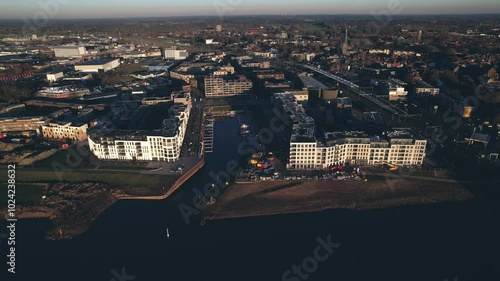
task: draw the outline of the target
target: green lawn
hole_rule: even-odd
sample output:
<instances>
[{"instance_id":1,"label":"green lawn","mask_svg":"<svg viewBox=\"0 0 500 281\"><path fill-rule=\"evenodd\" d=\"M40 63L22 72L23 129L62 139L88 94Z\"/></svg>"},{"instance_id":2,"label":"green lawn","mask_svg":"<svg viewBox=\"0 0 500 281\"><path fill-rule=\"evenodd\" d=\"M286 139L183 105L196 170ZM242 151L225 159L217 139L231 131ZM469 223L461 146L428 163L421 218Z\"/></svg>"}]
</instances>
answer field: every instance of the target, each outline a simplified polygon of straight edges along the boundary
<instances>
[{"instance_id":1,"label":"green lawn","mask_svg":"<svg viewBox=\"0 0 500 281\"><path fill-rule=\"evenodd\" d=\"M175 181L175 176L155 175L144 175L137 173L109 172L96 170L92 171L64 171L45 170L23 169L18 169L16 172L16 181L29 183L38 182L57 182L61 181L72 182L104 182L112 185L121 187L124 186L147 187L156 186L163 187L174 179ZM7 173L2 173L0 176L0 182L7 182Z\"/></svg>"}]
</instances>

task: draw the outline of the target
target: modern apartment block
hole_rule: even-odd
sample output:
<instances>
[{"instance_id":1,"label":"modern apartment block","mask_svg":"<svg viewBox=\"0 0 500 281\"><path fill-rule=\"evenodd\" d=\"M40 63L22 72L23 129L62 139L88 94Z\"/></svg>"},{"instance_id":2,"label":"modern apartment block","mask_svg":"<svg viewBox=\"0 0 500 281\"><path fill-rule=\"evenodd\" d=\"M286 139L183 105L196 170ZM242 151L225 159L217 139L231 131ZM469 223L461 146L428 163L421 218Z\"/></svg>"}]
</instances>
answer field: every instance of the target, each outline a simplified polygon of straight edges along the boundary
<instances>
[{"instance_id":1,"label":"modern apartment block","mask_svg":"<svg viewBox=\"0 0 500 281\"><path fill-rule=\"evenodd\" d=\"M179 158L189 118L191 103L187 105L180 103L174 103L168 110L168 115L163 121L161 127L157 130L109 130L102 128L95 130L89 130L88 135L89 146L91 151L98 159L111 160L126 160L153 161L176 162Z\"/></svg>"},{"instance_id":2,"label":"modern apartment block","mask_svg":"<svg viewBox=\"0 0 500 281\"><path fill-rule=\"evenodd\" d=\"M234 79L230 79L221 77L208 77L204 79L205 87L205 94L206 98L223 97L230 96L251 94L252 86L252 81L248 80L243 76Z\"/></svg>"},{"instance_id":3,"label":"modern apartment block","mask_svg":"<svg viewBox=\"0 0 500 281\"><path fill-rule=\"evenodd\" d=\"M64 138L74 140L83 141L87 139L87 134L86 132L89 125L81 123L63 122L50 122L49 124L42 126L42 135L44 138L55 139L59 139Z\"/></svg>"},{"instance_id":4,"label":"modern apartment block","mask_svg":"<svg viewBox=\"0 0 500 281\"><path fill-rule=\"evenodd\" d=\"M320 141L308 139L304 139L297 136L292 136L290 143L290 156L287 168L292 169L306 170L315 169L325 169L336 164L346 163L363 165L382 164L386 163L403 166L418 166L422 165L425 154L427 140L416 138L407 131L394 131L388 133L383 136L370 136L362 132L333 132L325 134L325 141Z\"/></svg>"},{"instance_id":5,"label":"modern apartment block","mask_svg":"<svg viewBox=\"0 0 500 281\"><path fill-rule=\"evenodd\" d=\"M370 136L363 132L326 132L323 137L318 137L313 119L306 114L304 110L290 93L274 94L274 102L277 109L289 118L290 146L289 160L287 166L290 169L306 170L325 169L336 164L345 163L365 165L385 163L404 166L418 166L423 164L427 141L423 138L413 135L407 131L394 131L384 133L380 136Z\"/></svg>"}]
</instances>

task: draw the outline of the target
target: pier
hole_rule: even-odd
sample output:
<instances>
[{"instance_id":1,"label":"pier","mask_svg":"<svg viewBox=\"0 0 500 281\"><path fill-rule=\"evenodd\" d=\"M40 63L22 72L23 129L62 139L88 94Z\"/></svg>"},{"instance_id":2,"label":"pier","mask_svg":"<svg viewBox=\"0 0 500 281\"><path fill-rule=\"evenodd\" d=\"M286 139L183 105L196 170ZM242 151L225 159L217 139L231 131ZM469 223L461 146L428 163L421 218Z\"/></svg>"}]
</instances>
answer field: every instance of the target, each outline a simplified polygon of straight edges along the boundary
<instances>
[{"instance_id":1,"label":"pier","mask_svg":"<svg viewBox=\"0 0 500 281\"><path fill-rule=\"evenodd\" d=\"M214 140L214 125L215 119L210 115L206 115L203 122L203 142L204 152L207 153L213 152Z\"/></svg>"}]
</instances>

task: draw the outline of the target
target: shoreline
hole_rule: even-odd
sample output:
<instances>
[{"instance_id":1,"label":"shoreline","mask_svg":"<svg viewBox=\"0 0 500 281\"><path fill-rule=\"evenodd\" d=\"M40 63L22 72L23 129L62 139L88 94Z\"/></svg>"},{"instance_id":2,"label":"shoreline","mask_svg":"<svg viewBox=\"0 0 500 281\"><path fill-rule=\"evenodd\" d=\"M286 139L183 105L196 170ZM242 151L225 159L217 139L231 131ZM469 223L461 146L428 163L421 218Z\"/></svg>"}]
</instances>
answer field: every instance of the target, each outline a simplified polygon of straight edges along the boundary
<instances>
[{"instance_id":1,"label":"shoreline","mask_svg":"<svg viewBox=\"0 0 500 281\"><path fill-rule=\"evenodd\" d=\"M16 214L18 219L28 219L45 218L50 220L53 225L52 229L47 231L45 238L53 240L68 239L78 236L86 232L94 220L98 218L102 213L118 201L123 200L163 200L167 198L183 185L188 180L200 169L204 166L204 158L201 158L192 168L174 182L163 195L151 196L130 195L126 192L126 188L115 187L108 183L89 182L83 183L40 183L40 194L46 195L46 199L38 199L38 204L30 205L25 205L18 203ZM1 209L7 214L7 206ZM60 237L59 229L64 235ZM7 219L6 214L2 218Z\"/></svg>"},{"instance_id":2,"label":"shoreline","mask_svg":"<svg viewBox=\"0 0 500 281\"><path fill-rule=\"evenodd\" d=\"M443 182L424 181L414 179L404 181L389 178L383 181L359 182L349 182L301 181L259 182L251 184L236 184L228 188L224 194L218 198L216 203L205 208L203 212L205 219L211 220L292 214L318 212L335 209L354 210L361 211L406 206L464 201L476 199L479 197L463 185L450 179Z\"/></svg>"},{"instance_id":3,"label":"shoreline","mask_svg":"<svg viewBox=\"0 0 500 281\"><path fill-rule=\"evenodd\" d=\"M351 210L360 211L382 209L397 207L473 200L480 197L464 186L467 182L462 183L451 178L422 180L411 176L407 180L389 175L383 180L379 179L367 181L273 181L247 182L230 186L217 200L215 204L203 207L201 221L293 214L320 212L330 210ZM170 188L165 195L140 197L127 195L123 190L104 183L60 183L48 184L44 189L48 196L40 206L18 206L18 219L29 219L46 218L52 222L53 228L47 231L46 238L54 240L71 239L86 232L96 218L115 203L121 200L162 200L167 198L181 186L183 181L189 178L186 173L186 177ZM64 237L59 237L59 228L63 231Z\"/></svg>"}]
</instances>

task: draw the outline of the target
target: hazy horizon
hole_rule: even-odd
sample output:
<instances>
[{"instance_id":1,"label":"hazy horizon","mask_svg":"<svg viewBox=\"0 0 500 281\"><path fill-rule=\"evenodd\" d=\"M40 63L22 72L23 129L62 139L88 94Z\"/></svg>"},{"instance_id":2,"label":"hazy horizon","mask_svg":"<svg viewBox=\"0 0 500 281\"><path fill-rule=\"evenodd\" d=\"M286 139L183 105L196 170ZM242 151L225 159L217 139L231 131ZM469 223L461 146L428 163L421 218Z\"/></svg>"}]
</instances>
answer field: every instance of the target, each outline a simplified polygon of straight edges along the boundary
<instances>
[{"instance_id":1,"label":"hazy horizon","mask_svg":"<svg viewBox=\"0 0 500 281\"><path fill-rule=\"evenodd\" d=\"M41 21L45 18L56 19L73 19L126 18L134 17L138 18L188 16L227 16L250 15L357 15L383 14L392 9L394 15L429 15L452 14L500 14L500 4L495 0L480 0L474 3L462 0L443 0L439 2L424 0L417 3L407 0L374 0L370 1L362 0L352 0L347 4L340 0L312 0L307 2L295 0L276 0L271 3L263 0L256 0L252 1L246 0L185 0L181 2L175 2L155 0L144 0L139 2L128 0L115 0L101 1L89 0L82 3L75 0L26 0L14 2L2 3L2 9L0 13L0 19L37 19Z\"/></svg>"}]
</instances>

